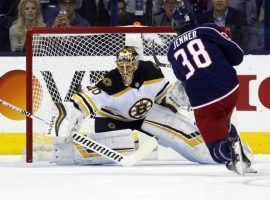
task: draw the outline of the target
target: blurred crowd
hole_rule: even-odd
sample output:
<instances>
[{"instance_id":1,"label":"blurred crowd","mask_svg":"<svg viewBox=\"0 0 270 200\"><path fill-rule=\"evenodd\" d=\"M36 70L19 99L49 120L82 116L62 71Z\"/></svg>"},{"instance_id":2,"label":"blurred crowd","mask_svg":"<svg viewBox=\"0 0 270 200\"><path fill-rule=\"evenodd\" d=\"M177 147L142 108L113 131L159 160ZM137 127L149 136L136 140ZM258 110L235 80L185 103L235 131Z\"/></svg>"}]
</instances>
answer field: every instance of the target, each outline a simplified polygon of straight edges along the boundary
<instances>
[{"instance_id":1,"label":"blurred crowd","mask_svg":"<svg viewBox=\"0 0 270 200\"><path fill-rule=\"evenodd\" d=\"M173 10L184 3L188 3L192 8L199 24L206 23L215 23L219 25L229 27L232 33L232 39L246 51L264 50L264 0L0 0L0 52L9 52L7 51L20 52L25 51L25 38L27 30L36 27L47 27L94 26L122 26L138 24L146 26L170 26Z\"/></svg>"}]
</instances>

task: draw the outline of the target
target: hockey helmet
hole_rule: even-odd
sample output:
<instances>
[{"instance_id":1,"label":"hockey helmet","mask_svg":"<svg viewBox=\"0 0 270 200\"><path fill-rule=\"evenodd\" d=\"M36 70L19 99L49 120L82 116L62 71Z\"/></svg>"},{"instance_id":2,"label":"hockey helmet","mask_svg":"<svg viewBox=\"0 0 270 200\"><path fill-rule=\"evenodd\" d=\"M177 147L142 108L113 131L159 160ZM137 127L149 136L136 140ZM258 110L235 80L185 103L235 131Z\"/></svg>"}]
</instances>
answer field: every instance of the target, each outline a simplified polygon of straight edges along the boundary
<instances>
[{"instance_id":1,"label":"hockey helmet","mask_svg":"<svg viewBox=\"0 0 270 200\"><path fill-rule=\"evenodd\" d=\"M120 73L124 83L127 86L131 84L133 77L134 72L136 71L139 65L138 57L138 53L136 51L134 47L126 46L120 50L117 54L116 62L118 71Z\"/></svg>"},{"instance_id":2,"label":"hockey helmet","mask_svg":"<svg viewBox=\"0 0 270 200\"><path fill-rule=\"evenodd\" d=\"M195 26L195 15L191 8L190 8L187 6L180 6L182 7L178 7L174 10L172 18L172 24L176 31L180 33L182 33L191 29Z\"/></svg>"}]
</instances>

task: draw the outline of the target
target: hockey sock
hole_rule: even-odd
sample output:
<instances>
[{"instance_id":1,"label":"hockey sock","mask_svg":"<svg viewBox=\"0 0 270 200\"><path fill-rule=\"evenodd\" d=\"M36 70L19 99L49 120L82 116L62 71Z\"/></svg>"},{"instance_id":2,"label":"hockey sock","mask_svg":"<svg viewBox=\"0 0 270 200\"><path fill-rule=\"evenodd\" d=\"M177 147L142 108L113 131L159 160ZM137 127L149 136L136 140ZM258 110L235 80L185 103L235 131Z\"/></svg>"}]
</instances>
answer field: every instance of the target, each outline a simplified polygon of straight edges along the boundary
<instances>
[{"instance_id":1,"label":"hockey sock","mask_svg":"<svg viewBox=\"0 0 270 200\"><path fill-rule=\"evenodd\" d=\"M239 137L239 135L234 125L232 124L230 124L230 132L229 133L231 138L236 139L240 138Z\"/></svg>"},{"instance_id":2,"label":"hockey sock","mask_svg":"<svg viewBox=\"0 0 270 200\"><path fill-rule=\"evenodd\" d=\"M229 142L228 140L224 140L208 145L209 151L214 161L218 163L225 163L229 161L231 161L231 153L229 147Z\"/></svg>"}]
</instances>

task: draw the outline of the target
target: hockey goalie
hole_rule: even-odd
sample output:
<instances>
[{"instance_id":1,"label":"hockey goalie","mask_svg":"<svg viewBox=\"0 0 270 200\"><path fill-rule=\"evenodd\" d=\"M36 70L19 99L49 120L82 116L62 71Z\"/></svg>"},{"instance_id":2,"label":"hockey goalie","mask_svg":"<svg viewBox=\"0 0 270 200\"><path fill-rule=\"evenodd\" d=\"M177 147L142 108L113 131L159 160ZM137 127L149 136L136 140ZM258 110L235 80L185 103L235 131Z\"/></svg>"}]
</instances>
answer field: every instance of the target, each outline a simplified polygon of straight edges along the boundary
<instances>
[{"instance_id":1,"label":"hockey goalie","mask_svg":"<svg viewBox=\"0 0 270 200\"><path fill-rule=\"evenodd\" d=\"M57 137L54 144L55 152L55 164L64 165L76 164L80 165L101 164L110 164L112 161L95 153L90 151L79 145L73 143L72 136L75 132L79 132L83 120L91 114L95 113L95 133L86 136L110 148L128 155L135 150L137 140L135 132L137 130L142 132L157 139L159 145L171 148L188 160L200 163L215 163L212 158L198 130L193 121L178 112L179 108L189 106L189 102L180 82L176 83L173 87L170 83L164 76L160 68L150 61L143 61L138 59L138 54L134 47L126 46L117 53L116 60L116 68L108 72L98 83L93 86L88 86L74 94L71 103L62 104L58 122L56 125L56 130L62 131L63 124L68 123L67 137Z\"/></svg>"}]
</instances>

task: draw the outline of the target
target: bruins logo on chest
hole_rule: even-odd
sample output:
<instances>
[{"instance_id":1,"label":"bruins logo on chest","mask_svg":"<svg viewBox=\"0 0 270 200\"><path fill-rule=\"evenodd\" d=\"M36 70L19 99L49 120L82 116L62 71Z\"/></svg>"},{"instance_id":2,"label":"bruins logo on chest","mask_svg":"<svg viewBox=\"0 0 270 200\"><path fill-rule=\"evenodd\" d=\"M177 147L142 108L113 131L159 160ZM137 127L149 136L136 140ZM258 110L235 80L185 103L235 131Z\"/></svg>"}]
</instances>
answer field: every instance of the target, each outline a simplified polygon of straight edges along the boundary
<instances>
[{"instance_id":1,"label":"bruins logo on chest","mask_svg":"<svg viewBox=\"0 0 270 200\"><path fill-rule=\"evenodd\" d=\"M152 99L144 98L139 100L130 108L129 113L129 114L132 118L139 119L143 118L146 114L151 108L153 104L154 103L150 100Z\"/></svg>"}]
</instances>

